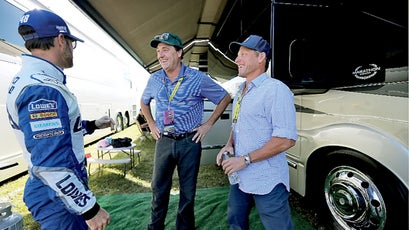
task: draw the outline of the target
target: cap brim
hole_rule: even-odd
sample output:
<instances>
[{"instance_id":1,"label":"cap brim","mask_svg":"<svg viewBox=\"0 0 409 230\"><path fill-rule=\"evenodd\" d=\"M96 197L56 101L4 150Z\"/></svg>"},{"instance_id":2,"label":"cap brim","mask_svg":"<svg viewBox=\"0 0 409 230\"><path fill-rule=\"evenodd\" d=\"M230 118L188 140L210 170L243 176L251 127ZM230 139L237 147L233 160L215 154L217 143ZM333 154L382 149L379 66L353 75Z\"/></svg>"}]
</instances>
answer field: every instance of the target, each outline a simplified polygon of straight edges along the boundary
<instances>
[{"instance_id":1,"label":"cap brim","mask_svg":"<svg viewBox=\"0 0 409 230\"><path fill-rule=\"evenodd\" d=\"M151 47L156 48L157 48L157 47L159 43L163 43L171 46L175 46L180 48L182 49L184 48L178 45L175 45L175 44L165 40L157 39L152 39L150 43Z\"/></svg>"},{"instance_id":2,"label":"cap brim","mask_svg":"<svg viewBox=\"0 0 409 230\"><path fill-rule=\"evenodd\" d=\"M81 39L72 35L63 35L69 37L70 38L74 41L78 41L83 42L85 41Z\"/></svg>"},{"instance_id":3,"label":"cap brim","mask_svg":"<svg viewBox=\"0 0 409 230\"><path fill-rule=\"evenodd\" d=\"M159 40L154 40L156 39L152 40L150 43L150 46L153 48L157 48L157 47L160 42Z\"/></svg>"}]
</instances>

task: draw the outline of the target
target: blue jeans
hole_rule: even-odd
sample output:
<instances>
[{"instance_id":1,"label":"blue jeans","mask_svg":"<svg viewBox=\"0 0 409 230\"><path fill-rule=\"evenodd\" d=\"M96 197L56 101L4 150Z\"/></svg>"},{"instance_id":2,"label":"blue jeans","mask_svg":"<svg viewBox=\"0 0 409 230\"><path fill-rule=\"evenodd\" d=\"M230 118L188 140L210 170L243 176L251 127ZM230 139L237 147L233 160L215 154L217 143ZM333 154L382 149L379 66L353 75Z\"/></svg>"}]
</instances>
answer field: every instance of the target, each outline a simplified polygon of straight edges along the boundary
<instances>
[{"instance_id":1,"label":"blue jeans","mask_svg":"<svg viewBox=\"0 0 409 230\"><path fill-rule=\"evenodd\" d=\"M263 225L266 230L289 230L294 228L291 218L291 214L288 199L289 193L283 184L279 184L269 193L265 195L257 195L244 193L239 188L238 184L230 186L230 189L228 205L228 221L231 230L249 230L249 215L252 208L255 205Z\"/></svg>"},{"instance_id":2,"label":"blue jeans","mask_svg":"<svg viewBox=\"0 0 409 230\"><path fill-rule=\"evenodd\" d=\"M164 136L159 139L156 144L155 156L152 180L152 192L151 221L148 225L148 229L164 229L164 224L166 217L168 208L170 192L172 184L172 177L176 166L178 172L180 188L179 203L176 222L176 227L178 230L185 229L195 229L194 202L196 190L196 186L200 163L201 153L201 143L196 143L192 140L194 133L180 140L175 140Z\"/></svg>"}]
</instances>

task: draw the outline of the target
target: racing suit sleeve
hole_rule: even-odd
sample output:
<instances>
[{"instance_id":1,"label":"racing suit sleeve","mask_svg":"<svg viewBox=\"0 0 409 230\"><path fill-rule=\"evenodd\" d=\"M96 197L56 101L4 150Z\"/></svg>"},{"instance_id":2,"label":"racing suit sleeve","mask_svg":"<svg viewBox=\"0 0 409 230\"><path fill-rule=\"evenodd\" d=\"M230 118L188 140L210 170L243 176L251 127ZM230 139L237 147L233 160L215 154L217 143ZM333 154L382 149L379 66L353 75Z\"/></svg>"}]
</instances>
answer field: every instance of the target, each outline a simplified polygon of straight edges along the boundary
<instances>
[{"instance_id":1,"label":"racing suit sleeve","mask_svg":"<svg viewBox=\"0 0 409 230\"><path fill-rule=\"evenodd\" d=\"M98 128L95 123L95 120L90 121L86 120L83 120L82 123L83 131L83 135L92 134L97 128L98 130Z\"/></svg>"},{"instance_id":2,"label":"racing suit sleeve","mask_svg":"<svg viewBox=\"0 0 409 230\"><path fill-rule=\"evenodd\" d=\"M33 85L28 87L21 93L16 102L19 120L18 125L20 129L24 134L24 140L26 148L29 153L32 166L30 169L30 173L34 178L38 178L47 186L51 189L46 195L52 200L60 200L60 204L65 206L67 210L78 215L83 215L84 219L89 219L96 215L99 209L96 198L89 188L85 160L83 135L84 131L82 125L84 124L81 120L78 104L75 98L65 98L61 91L54 87L39 85ZM84 123L89 129L87 132L92 130L92 122Z\"/></svg>"}]
</instances>

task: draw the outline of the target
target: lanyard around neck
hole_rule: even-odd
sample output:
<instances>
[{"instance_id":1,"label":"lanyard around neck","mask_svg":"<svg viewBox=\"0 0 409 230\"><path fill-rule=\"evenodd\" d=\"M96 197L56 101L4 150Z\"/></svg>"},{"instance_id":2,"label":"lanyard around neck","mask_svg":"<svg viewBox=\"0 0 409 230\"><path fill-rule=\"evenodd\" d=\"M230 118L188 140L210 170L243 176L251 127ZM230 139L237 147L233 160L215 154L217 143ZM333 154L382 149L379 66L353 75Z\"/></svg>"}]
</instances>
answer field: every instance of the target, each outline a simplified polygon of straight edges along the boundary
<instances>
[{"instance_id":1,"label":"lanyard around neck","mask_svg":"<svg viewBox=\"0 0 409 230\"><path fill-rule=\"evenodd\" d=\"M245 85L242 92L239 92L235 106L234 112L233 115L233 123L236 123L237 121L239 112L241 105L242 100L244 96L248 93L249 89L246 90L247 86Z\"/></svg>"},{"instance_id":2,"label":"lanyard around neck","mask_svg":"<svg viewBox=\"0 0 409 230\"><path fill-rule=\"evenodd\" d=\"M168 98L168 100L170 103L173 99L178 89L181 84L181 81L182 83L184 77L182 77L184 76L180 77L176 85L171 94Z\"/></svg>"}]
</instances>

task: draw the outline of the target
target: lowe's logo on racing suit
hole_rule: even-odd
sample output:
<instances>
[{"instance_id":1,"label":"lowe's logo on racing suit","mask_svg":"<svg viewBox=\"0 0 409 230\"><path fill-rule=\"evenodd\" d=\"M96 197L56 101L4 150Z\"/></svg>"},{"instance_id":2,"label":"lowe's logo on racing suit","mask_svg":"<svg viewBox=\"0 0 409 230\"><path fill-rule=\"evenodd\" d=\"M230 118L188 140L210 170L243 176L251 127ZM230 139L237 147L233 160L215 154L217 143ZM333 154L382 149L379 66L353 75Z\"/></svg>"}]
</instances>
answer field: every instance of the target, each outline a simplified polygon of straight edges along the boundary
<instances>
[{"instance_id":1,"label":"lowe's logo on racing suit","mask_svg":"<svg viewBox=\"0 0 409 230\"><path fill-rule=\"evenodd\" d=\"M71 177L71 175L68 175L63 179L56 183L56 185L64 195L71 197L76 204L81 207L82 207L86 206L88 201L91 199L88 195L84 194L81 192L79 190L73 182L69 181L68 181Z\"/></svg>"},{"instance_id":2,"label":"lowe's logo on racing suit","mask_svg":"<svg viewBox=\"0 0 409 230\"><path fill-rule=\"evenodd\" d=\"M37 111L52 110L56 110L57 108L57 102L53 100L39 99L39 100L32 102L30 102L28 106L28 110L31 112Z\"/></svg>"}]
</instances>

